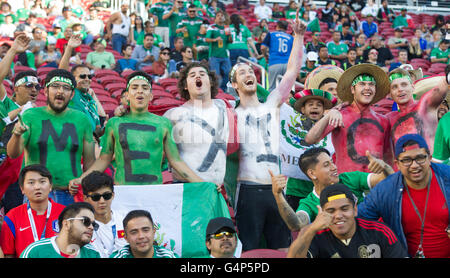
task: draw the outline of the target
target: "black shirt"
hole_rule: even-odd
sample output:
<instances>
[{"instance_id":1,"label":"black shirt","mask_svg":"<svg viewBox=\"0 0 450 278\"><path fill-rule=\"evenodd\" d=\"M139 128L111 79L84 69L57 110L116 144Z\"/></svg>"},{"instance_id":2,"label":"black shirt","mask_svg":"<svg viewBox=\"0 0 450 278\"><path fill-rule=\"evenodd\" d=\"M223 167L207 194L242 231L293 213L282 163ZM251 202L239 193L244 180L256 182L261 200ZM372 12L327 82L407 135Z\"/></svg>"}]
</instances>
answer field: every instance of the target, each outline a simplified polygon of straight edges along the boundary
<instances>
[{"instance_id":1,"label":"black shirt","mask_svg":"<svg viewBox=\"0 0 450 278\"><path fill-rule=\"evenodd\" d=\"M380 222L355 218L356 222L356 230L348 245L346 245L339 239L334 236L330 229L326 229L318 232L312 240L307 256L310 258L404 258L408 257L407 251L399 241L391 229L386 225Z\"/></svg>"}]
</instances>

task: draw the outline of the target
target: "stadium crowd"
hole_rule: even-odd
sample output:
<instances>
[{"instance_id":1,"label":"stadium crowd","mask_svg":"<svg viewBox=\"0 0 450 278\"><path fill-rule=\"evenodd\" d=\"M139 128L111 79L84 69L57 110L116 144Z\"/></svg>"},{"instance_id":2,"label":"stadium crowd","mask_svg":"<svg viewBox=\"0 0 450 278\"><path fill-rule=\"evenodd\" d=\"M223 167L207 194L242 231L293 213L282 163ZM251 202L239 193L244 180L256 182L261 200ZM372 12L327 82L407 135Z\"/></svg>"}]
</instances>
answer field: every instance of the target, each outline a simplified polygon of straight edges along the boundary
<instances>
[{"instance_id":1,"label":"stadium crowd","mask_svg":"<svg viewBox=\"0 0 450 278\"><path fill-rule=\"evenodd\" d=\"M317 7L312 0L297 2L292 0L286 5L259 0L256 6L245 0L223 3L218 0L147 0L141 3L146 11L137 13L137 1L122 1L117 11L105 0L56 1L27 0L0 2L0 195L1 203L0 257L25 258L79 257L84 258L183 257L169 246L158 244L158 213L145 208L124 212L112 211L116 187L131 185L158 185L210 183L224 201L226 213L206 220L201 229L205 257L301 257L450 258L450 165L449 105L450 99L450 15L417 14L404 8L396 12L383 0L378 8L373 1L343 0L326 2L325 7Z\"/></svg>"}]
</instances>

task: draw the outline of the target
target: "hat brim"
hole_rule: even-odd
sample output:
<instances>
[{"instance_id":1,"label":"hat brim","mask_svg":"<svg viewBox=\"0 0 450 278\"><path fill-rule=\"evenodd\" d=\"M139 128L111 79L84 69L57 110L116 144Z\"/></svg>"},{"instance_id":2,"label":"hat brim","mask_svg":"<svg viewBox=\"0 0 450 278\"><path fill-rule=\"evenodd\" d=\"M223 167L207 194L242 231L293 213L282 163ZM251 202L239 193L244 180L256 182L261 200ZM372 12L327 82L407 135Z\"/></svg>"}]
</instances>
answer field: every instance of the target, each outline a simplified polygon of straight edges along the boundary
<instances>
[{"instance_id":1,"label":"hat brim","mask_svg":"<svg viewBox=\"0 0 450 278\"><path fill-rule=\"evenodd\" d=\"M443 80L445 80L445 76L443 75L436 75L438 76L434 76L423 78L414 82L414 89L413 94L415 99L417 100L421 98L423 94L424 94L429 91L435 87ZM449 97L447 93L447 95L447 100Z\"/></svg>"},{"instance_id":2,"label":"hat brim","mask_svg":"<svg viewBox=\"0 0 450 278\"><path fill-rule=\"evenodd\" d=\"M294 106L294 110L298 111L297 112L301 113L301 109L308 100L315 99L319 100L323 102L324 108L326 110L330 109L333 107L333 103L330 100L323 97L312 95L310 96L306 96L302 97L295 102Z\"/></svg>"},{"instance_id":3,"label":"hat brim","mask_svg":"<svg viewBox=\"0 0 450 278\"><path fill-rule=\"evenodd\" d=\"M339 80L337 87L337 92L338 96L341 101L351 103L354 101L354 97L351 91L352 83L354 79L358 76L362 74L366 74L370 75L375 78L376 86L376 92L374 98L370 104L374 104L384 98L389 94L390 90L390 84L389 79L387 75L383 69L378 66L371 64L366 63L353 66L344 72Z\"/></svg>"},{"instance_id":4,"label":"hat brim","mask_svg":"<svg viewBox=\"0 0 450 278\"><path fill-rule=\"evenodd\" d=\"M332 78L337 80L338 82L344 72L341 68L333 65L324 65L318 67L309 73L305 81L305 89L319 89L319 85L327 78Z\"/></svg>"}]
</instances>

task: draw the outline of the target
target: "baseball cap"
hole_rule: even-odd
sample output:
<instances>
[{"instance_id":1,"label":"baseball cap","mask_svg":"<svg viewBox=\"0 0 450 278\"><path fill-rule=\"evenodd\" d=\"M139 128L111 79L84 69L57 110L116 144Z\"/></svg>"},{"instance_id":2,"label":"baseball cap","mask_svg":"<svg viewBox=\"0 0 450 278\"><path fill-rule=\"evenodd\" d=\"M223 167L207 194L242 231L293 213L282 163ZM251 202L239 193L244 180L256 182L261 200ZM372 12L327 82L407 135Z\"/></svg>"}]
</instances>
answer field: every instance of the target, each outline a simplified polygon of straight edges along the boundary
<instances>
[{"instance_id":1,"label":"baseball cap","mask_svg":"<svg viewBox=\"0 0 450 278\"><path fill-rule=\"evenodd\" d=\"M350 189L345 185L340 183L336 183L328 186L323 189L320 195L320 206L322 207L327 203L331 201L343 198L347 198L351 200L355 205L356 203L356 198Z\"/></svg>"},{"instance_id":2,"label":"baseball cap","mask_svg":"<svg viewBox=\"0 0 450 278\"><path fill-rule=\"evenodd\" d=\"M397 159L399 155L404 152L410 149L417 148L425 148L429 153L429 149L427 144L425 140L421 135L417 134L406 134L404 135L398 139L395 145L395 156ZM417 143L417 146L413 145L405 147L402 145L409 141L413 141Z\"/></svg>"},{"instance_id":3,"label":"baseball cap","mask_svg":"<svg viewBox=\"0 0 450 278\"><path fill-rule=\"evenodd\" d=\"M234 233L236 233L236 230L232 221L230 218L222 217L218 217L210 220L207 226L206 231L206 237L210 236L209 235L217 233L219 231L224 228L228 228L230 230Z\"/></svg>"},{"instance_id":4,"label":"baseball cap","mask_svg":"<svg viewBox=\"0 0 450 278\"><path fill-rule=\"evenodd\" d=\"M396 27L394 31L397 32L403 32L403 29L398 27L397 28Z\"/></svg>"},{"instance_id":5,"label":"baseball cap","mask_svg":"<svg viewBox=\"0 0 450 278\"><path fill-rule=\"evenodd\" d=\"M311 51L307 53L307 57L306 59L310 61L314 61L317 62L318 60L318 54L315 52Z\"/></svg>"}]
</instances>

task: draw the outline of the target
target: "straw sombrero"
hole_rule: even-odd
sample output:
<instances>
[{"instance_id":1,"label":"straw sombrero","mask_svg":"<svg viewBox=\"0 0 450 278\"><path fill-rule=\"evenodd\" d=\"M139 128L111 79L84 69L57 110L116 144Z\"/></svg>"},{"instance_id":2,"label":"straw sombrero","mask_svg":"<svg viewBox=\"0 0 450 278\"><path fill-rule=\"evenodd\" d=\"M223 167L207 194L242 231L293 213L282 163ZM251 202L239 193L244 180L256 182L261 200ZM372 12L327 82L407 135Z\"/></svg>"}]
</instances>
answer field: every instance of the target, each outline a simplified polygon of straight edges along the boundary
<instances>
[{"instance_id":1,"label":"straw sombrero","mask_svg":"<svg viewBox=\"0 0 450 278\"><path fill-rule=\"evenodd\" d=\"M307 89L319 89L319 85L327 78L331 78L336 79L338 82L340 78L344 71L341 68L334 65L324 65L318 67L309 73L305 81L304 88Z\"/></svg>"},{"instance_id":2,"label":"straw sombrero","mask_svg":"<svg viewBox=\"0 0 450 278\"><path fill-rule=\"evenodd\" d=\"M330 109L337 103L337 98L335 97L330 93L322 90L316 89L307 89L299 92L294 95L294 97L296 100L293 106L295 110L301 113L301 109L304 105L307 100L313 99L317 99L323 102L325 110Z\"/></svg>"},{"instance_id":3,"label":"straw sombrero","mask_svg":"<svg viewBox=\"0 0 450 278\"><path fill-rule=\"evenodd\" d=\"M412 78L414 77L414 80L418 80L423 78L423 73L422 68L418 67L420 68L414 69L414 67L412 65L408 64L404 64L398 67L401 68L405 70L409 73Z\"/></svg>"},{"instance_id":4,"label":"straw sombrero","mask_svg":"<svg viewBox=\"0 0 450 278\"><path fill-rule=\"evenodd\" d=\"M443 80L445 80L445 75L437 75L435 76L434 76L423 78L414 82L414 87L413 96L415 100L419 100L422 96L425 93L429 91L435 87ZM448 103L450 100L450 94L447 93L446 99Z\"/></svg>"},{"instance_id":5,"label":"straw sombrero","mask_svg":"<svg viewBox=\"0 0 450 278\"><path fill-rule=\"evenodd\" d=\"M337 90L338 98L345 102L352 103L354 99L351 89L352 83L355 78L362 74L366 74L370 75L375 78L376 86L376 92L371 104L373 104L379 101L385 97L390 91L390 82L387 75L383 69L378 66L371 64L363 63L351 67L343 73L339 81L337 86Z\"/></svg>"}]
</instances>

